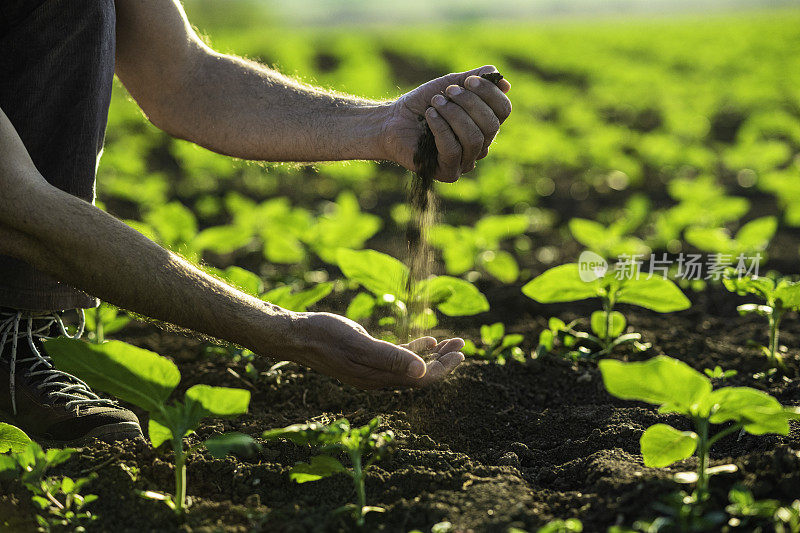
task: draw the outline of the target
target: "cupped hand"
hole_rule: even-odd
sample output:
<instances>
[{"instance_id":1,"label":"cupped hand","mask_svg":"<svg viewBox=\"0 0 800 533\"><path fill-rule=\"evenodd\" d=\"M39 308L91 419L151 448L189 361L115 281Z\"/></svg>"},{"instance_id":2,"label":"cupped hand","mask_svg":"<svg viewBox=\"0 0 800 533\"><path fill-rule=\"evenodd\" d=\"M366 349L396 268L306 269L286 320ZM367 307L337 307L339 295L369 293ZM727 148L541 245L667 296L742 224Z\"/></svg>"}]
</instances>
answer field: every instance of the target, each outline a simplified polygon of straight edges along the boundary
<instances>
[{"instance_id":1,"label":"cupped hand","mask_svg":"<svg viewBox=\"0 0 800 533\"><path fill-rule=\"evenodd\" d=\"M464 340L457 338L437 342L433 337L423 337L402 345L397 345L372 337L358 323L338 315L327 313L304 313L300 321L304 339L304 347L296 349L291 359L361 389L373 389L391 387L421 387L442 380L464 360L464 355L460 351L464 345ZM419 354L427 355L427 362Z\"/></svg>"},{"instance_id":2,"label":"cupped hand","mask_svg":"<svg viewBox=\"0 0 800 533\"><path fill-rule=\"evenodd\" d=\"M416 171L413 159L418 140L423 130L420 118L424 117L434 136L439 156L435 179L446 182L456 181L461 175L474 169L477 160L486 156L490 145L499 131L500 126L511 113L511 103L505 94L510 90L510 83L503 78L497 86L479 75L498 71L494 66L485 66L466 72L449 74L426 83L404 95L391 104L389 116L384 127L383 138L389 158L410 170Z\"/></svg>"}]
</instances>

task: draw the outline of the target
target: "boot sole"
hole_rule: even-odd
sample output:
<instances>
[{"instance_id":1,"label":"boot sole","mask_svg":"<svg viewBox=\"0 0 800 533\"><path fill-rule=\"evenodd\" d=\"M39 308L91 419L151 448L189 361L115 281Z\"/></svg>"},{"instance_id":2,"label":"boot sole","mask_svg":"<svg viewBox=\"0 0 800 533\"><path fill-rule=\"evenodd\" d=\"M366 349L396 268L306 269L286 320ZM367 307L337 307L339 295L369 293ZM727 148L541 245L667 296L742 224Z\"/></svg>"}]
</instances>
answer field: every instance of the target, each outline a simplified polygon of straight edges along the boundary
<instances>
[{"instance_id":1,"label":"boot sole","mask_svg":"<svg viewBox=\"0 0 800 533\"><path fill-rule=\"evenodd\" d=\"M104 425L93 429L81 437L70 441L59 441L41 438L30 437L41 445L47 447L77 447L90 444L94 439L109 443L119 441L126 439L145 438L138 423L128 421Z\"/></svg>"},{"instance_id":2,"label":"boot sole","mask_svg":"<svg viewBox=\"0 0 800 533\"><path fill-rule=\"evenodd\" d=\"M113 442L127 439L144 438L140 425L134 422L128 421L105 425L94 428L86 434L76 439L68 441L62 441L42 438L32 434L27 434L31 439L44 447L52 447L56 448L72 446L76 447L85 445L96 439L105 442ZM13 421L6 417L0 412L0 421L14 425Z\"/></svg>"}]
</instances>

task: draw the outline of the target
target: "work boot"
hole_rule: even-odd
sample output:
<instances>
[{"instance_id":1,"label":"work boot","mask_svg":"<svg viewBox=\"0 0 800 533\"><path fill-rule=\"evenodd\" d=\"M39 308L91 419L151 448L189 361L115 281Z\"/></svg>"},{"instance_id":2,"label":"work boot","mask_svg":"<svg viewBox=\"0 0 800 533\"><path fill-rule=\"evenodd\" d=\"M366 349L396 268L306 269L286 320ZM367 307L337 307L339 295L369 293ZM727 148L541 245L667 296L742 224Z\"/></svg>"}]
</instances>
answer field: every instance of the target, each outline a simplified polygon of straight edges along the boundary
<instances>
[{"instance_id":1,"label":"work boot","mask_svg":"<svg viewBox=\"0 0 800 533\"><path fill-rule=\"evenodd\" d=\"M59 312L34 312L0 307L0 420L17 426L42 445L58 447L83 445L96 438L107 442L143 436L135 413L121 407L114 401L100 397L78 378L55 368L42 345L42 340L50 338L52 330L68 336ZM81 336L83 328L82 312L80 312L81 323L74 339Z\"/></svg>"}]
</instances>

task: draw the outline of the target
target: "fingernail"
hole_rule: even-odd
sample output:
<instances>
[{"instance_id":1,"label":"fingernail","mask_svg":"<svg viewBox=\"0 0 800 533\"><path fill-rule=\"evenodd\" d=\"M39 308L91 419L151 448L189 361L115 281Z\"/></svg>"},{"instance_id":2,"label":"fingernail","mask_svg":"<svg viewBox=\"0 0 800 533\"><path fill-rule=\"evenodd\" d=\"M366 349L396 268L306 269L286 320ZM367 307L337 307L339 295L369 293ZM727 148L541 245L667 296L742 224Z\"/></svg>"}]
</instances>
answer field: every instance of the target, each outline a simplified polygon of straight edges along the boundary
<instances>
[{"instance_id":1,"label":"fingernail","mask_svg":"<svg viewBox=\"0 0 800 533\"><path fill-rule=\"evenodd\" d=\"M451 96L456 96L462 93L464 91L458 86L452 86L448 87L446 92Z\"/></svg>"},{"instance_id":2,"label":"fingernail","mask_svg":"<svg viewBox=\"0 0 800 533\"><path fill-rule=\"evenodd\" d=\"M433 99L433 104L441 106L447 104L447 100L444 96L440 95L436 95Z\"/></svg>"},{"instance_id":3,"label":"fingernail","mask_svg":"<svg viewBox=\"0 0 800 533\"><path fill-rule=\"evenodd\" d=\"M425 374L426 370L426 366L424 362L418 359L416 359L410 363L407 369L407 376L415 379L420 378Z\"/></svg>"},{"instance_id":4,"label":"fingernail","mask_svg":"<svg viewBox=\"0 0 800 533\"><path fill-rule=\"evenodd\" d=\"M466 85L470 88L477 88L479 84L478 78L473 76L470 77L466 79Z\"/></svg>"},{"instance_id":5,"label":"fingernail","mask_svg":"<svg viewBox=\"0 0 800 533\"><path fill-rule=\"evenodd\" d=\"M433 108L429 108L428 111L428 116L431 118L437 118L439 115L437 111Z\"/></svg>"}]
</instances>

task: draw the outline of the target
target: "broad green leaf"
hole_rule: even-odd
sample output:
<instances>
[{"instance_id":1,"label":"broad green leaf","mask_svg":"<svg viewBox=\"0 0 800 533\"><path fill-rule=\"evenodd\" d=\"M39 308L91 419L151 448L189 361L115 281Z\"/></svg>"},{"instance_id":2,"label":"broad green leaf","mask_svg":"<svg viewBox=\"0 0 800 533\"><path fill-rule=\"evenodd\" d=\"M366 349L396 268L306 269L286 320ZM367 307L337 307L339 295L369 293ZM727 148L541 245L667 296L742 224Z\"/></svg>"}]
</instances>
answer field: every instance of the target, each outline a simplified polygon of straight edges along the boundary
<instances>
[{"instance_id":1,"label":"broad green leaf","mask_svg":"<svg viewBox=\"0 0 800 533\"><path fill-rule=\"evenodd\" d=\"M159 422L151 418L148 423L148 432L150 440L154 448L159 448L163 443L171 440L173 436L171 430L167 427Z\"/></svg>"},{"instance_id":2,"label":"broad green leaf","mask_svg":"<svg viewBox=\"0 0 800 533\"><path fill-rule=\"evenodd\" d=\"M681 361L665 356L658 356L647 361L627 363L610 359L601 360L598 364L605 386L609 393L622 399L637 400L663 406L681 414L689 414L711 393L712 387L709 379Z\"/></svg>"},{"instance_id":3,"label":"broad green leaf","mask_svg":"<svg viewBox=\"0 0 800 533\"><path fill-rule=\"evenodd\" d=\"M263 289L263 283L260 277L256 274L243 268L235 266L231 266L222 271L218 271L217 275L233 286L251 295L258 297L261 293Z\"/></svg>"},{"instance_id":4,"label":"broad green leaf","mask_svg":"<svg viewBox=\"0 0 800 533\"><path fill-rule=\"evenodd\" d=\"M793 283L786 281L779 284L775 291L774 296L776 300L780 300L782 307L790 309L800 309L800 282Z\"/></svg>"},{"instance_id":5,"label":"broad green leaf","mask_svg":"<svg viewBox=\"0 0 800 533\"><path fill-rule=\"evenodd\" d=\"M591 249L599 248L606 248L610 239L609 233L605 226L597 222L591 220L580 218L574 218L569 221L568 226L573 236L578 242Z\"/></svg>"},{"instance_id":6,"label":"broad green leaf","mask_svg":"<svg viewBox=\"0 0 800 533\"><path fill-rule=\"evenodd\" d=\"M252 456L260 447L256 440L248 435L237 432L231 432L209 438L204 443L205 447L213 457L220 459L229 454L234 454L246 456Z\"/></svg>"},{"instance_id":7,"label":"broad green leaf","mask_svg":"<svg viewBox=\"0 0 800 533\"><path fill-rule=\"evenodd\" d=\"M698 440L698 435L690 431L680 431L666 424L655 424L645 431L640 440L641 450L645 466L657 468L663 468L675 462L691 457L697 448Z\"/></svg>"},{"instance_id":8,"label":"broad green leaf","mask_svg":"<svg viewBox=\"0 0 800 533\"><path fill-rule=\"evenodd\" d=\"M201 231L192 241L192 247L199 251L210 251L219 254L228 254L246 246L252 239L252 235L241 228L233 225L211 227Z\"/></svg>"},{"instance_id":9,"label":"broad green leaf","mask_svg":"<svg viewBox=\"0 0 800 533\"><path fill-rule=\"evenodd\" d=\"M186 397L197 402L209 413L214 416L232 416L246 413L248 408L251 395L249 391L242 389L211 386L202 384L193 386L186 391Z\"/></svg>"},{"instance_id":10,"label":"broad green leaf","mask_svg":"<svg viewBox=\"0 0 800 533\"><path fill-rule=\"evenodd\" d=\"M388 255L372 250L351 250L342 248L337 253L337 259L339 267L347 278L357 282L380 299L385 294L390 294L403 301L406 300L406 286L408 275L408 268L400 261Z\"/></svg>"},{"instance_id":11,"label":"broad green leaf","mask_svg":"<svg viewBox=\"0 0 800 533\"><path fill-rule=\"evenodd\" d=\"M267 440L287 439L296 444L316 444L317 438L324 430L324 425L317 423L309 423L307 424L296 424L281 428L268 430L263 433L262 437Z\"/></svg>"},{"instance_id":12,"label":"broad green leaf","mask_svg":"<svg viewBox=\"0 0 800 533\"><path fill-rule=\"evenodd\" d=\"M302 262L305 258L305 251L301 242L293 234L273 230L265 232L263 236L265 242L263 252L265 258L270 262L286 264L290 264Z\"/></svg>"},{"instance_id":13,"label":"broad green leaf","mask_svg":"<svg viewBox=\"0 0 800 533\"><path fill-rule=\"evenodd\" d=\"M314 226L305 233L303 238L323 260L329 263L335 263L337 259L337 252L338 248L359 249L363 247L365 242L375 234L382 227L382 220L378 216L362 212L356 197L350 190L340 193L332 210L321 215Z\"/></svg>"},{"instance_id":14,"label":"broad green leaf","mask_svg":"<svg viewBox=\"0 0 800 533\"><path fill-rule=\"evenodd\" d=\"M289 310L293 311L304 312L309 307L329 294L333 288L333 283L328 282L318 284L310 289L293 293L290 286L284 286L276 288L264 294L262 299Z\"/></svg>"},{"instance_id":15,"label":"broad green leaf","mask_svg":"<svg viewBox=\"0 0 800 533\"><path fill-rule=\"evenodd\" d=\"M9 451L14 452L21 452L32 441L22 430L14 426L4 423L0 423L0 453L4 453Z\"/></svg>"},{"instance_id":16,"label":"broad green leaf","mask_svg":"<svg viewBox=\"0 0 800 533\"><path fill-rule=\"evenodd\" d=\"M527 296L541 303L553 303L574 301L598 296L599 286L597 282L585 282L581 280L579 273L579 265L575 263L569 263L549 269L522 287L522 292Z\"/></svg>"},{"instance_id":17,"label":"broad green leaf","mask_svg":"<svg viewBox=\"0 0 800 533\"><path fill-rule=\"evenodd\" d=\"M599 337L603 339L609 338L613 339L621 335L626 326L626 320L620 312L614 311L610 312L610 334L606 335L606 328L607 324L606 313L603 311L596 311L592 313L590 320L592 331Z\"/></svg>"},{"instance_id":18,"label":"broad green leaf","mask_svg":"<svg viewBox=\"0 0 800 533\"><path fill-rule=\"evenodd\" d=\"M692 304L676 284L669 280L655 276L649 279L643 278L627 280L617 292L617 302L636 305L662 313L688 309Z\"/></svg>"},{"instance_id":19,"label":"broad green leaf","mask_svg":"<svg viewBox=\"0 0 800 533\"><path fill-rule=\"evenodd\" d=\"M530 217L522 214L514 214L512 215L490 215L482 217L475 225L474 230L475 235L484 241L485 245L491 248L497 247L498 241L523 234L527 230L530 225Z\"/></svg>"},{"instance_id":20,"label":"broad green leaf","mask_svg":"<svg viewBox=\"0 0 800 533\"><path fill-rule=\"evenodd\" d=\"M484 295L473 285L465 280L448 276L438 276L429 280L425 280L418 285L416 298L418 298L427 291L430 296L431 304L436 305L437 309L448 316L465 316L474 315L489 310L489 304Z\"/></svg>"},{"instance_id":21,"label":"broad green leaf","mask_svg":"<svg viewBox=\"0 0 800 533\"><path fill-rule=\"evenodd\" d=\"M716 424L732 421L743 423L747 432L758 435L768 433L787 435L789 430L788 422L784 417L780 416L784 409L780 402L768 394L758 390L747 387L724 387L711 393L704 403L710 407L710 422Z\"/></svg>"},{"instance_id":22,"label":"broad green leaf","mask_svg":"<svg viewBox=\"0 0 800 533\"><path fill-rule=\"evenodd\" d=\"M290 479L298 483L302 483L314 481L330 476L336 473L348 471L337 459L324 455L313 457L309 463L299 463L292 468L290 472Z\"/></svg>"},{"instance_id":23,"label":"broad green leaf","mask_svg":"<svg viewBox=\"0 0 800 533\"><path fill-rule=\"evenodd\" d=\"M191 242L197 233L197 223L194 214L187 208L178 202L170 202L170 203L157 206L144 215L143 220L158 232L159 241L169 247Z\"/></svg>"},{"instance_id":24,"label":"broad green leaf","mask_svg":"<svg viewBox=\"0 0 800 533\"><path fill-rule=\"evenodd\" d=\"M730 237L729 233L723 228L690 227L685 231L684 236L685 240L696 248L703 251L732 254L735 250L736 244Z\"/></svg>"},{"instance_id":25,"label":"broad green leaf","mask_svg":"<svg viewBox=\"0 0 800 533\"><path fill-rule=\"evenodd\" d=\"M519 275L519 268L515 259L510 253L500 250L487 252L482 255L483 265L487 272L502 282L507 284L515 282Z\"/></svg>"},{"instance_id":26,"label":"broad green leaf","mask_svg":"<svg viewBox=\"0 0 800 533\"><path fill-rule=\"evenodd\" d=\"M345 315L352 320L357 321L361 321L369 318L372 314L376 303L374 298L368 294L361 292L356 295L347 307Z\"/></svg>"},{"instance_id":27,"label":"broad green leaf","mask_svg":"<svg viewBox=\"0 0 800 533\"><path fill-rule=\"evenodd\" d=\"M158 412L180 380L180 374L175 364L158 354L118 341L109 341L99 345L66 338L45 340L44 347L59 369L74 375L87 382L90 387L100 390L138 406L149 412Z\"/></svg>"},{"instance_id":28,"label":"broad green leaf","mask_svg":"<svg viewBox=\"0 0 800 533\"><path fill-rule=\"evenodd\" d=\"M766 216L751 221L742 226L736 235L736 241L740 252L751 252L765 249L777 229L777 218L773 216Z\"/></svg>"}]
</instances>

